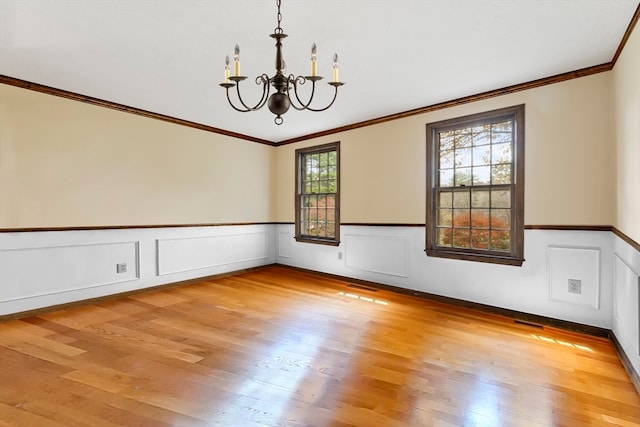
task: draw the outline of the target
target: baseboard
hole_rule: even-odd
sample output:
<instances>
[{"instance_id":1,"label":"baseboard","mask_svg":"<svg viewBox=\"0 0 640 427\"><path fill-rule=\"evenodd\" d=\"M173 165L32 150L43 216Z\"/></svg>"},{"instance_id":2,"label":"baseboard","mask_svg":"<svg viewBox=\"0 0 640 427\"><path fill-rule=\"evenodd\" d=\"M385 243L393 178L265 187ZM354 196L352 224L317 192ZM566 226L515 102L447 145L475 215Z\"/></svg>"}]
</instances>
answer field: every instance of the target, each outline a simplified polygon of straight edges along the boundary
<instances>
[{"instance_id":1,"label":"baseboard","mask_svg":"<svg viewBox=\"0 0 640 427\"><path fill-rule=\"evenodd\" d=\"M613 331L610 331L609 338L613 345L619 358L638 393L640 394L640 375L635 369L629 358L627 356L625 352Z\"/></svg>"}]
</instances>

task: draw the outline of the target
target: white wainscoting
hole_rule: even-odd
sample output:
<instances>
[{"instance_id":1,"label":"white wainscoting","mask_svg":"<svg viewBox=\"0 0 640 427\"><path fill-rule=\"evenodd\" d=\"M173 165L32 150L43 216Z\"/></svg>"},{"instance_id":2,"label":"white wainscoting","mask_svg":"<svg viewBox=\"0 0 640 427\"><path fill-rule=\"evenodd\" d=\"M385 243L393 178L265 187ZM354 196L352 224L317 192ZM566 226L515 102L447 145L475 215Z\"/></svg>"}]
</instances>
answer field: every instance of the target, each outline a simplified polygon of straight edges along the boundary
<instances>
[{"instance_id":1,"label":"white wainscoting","mask_svg":"<svg viewBox=\"0 0 640 427\"><path fill-rule=\"evenodd\" d=\"M614 236L615 240L614 296L613 313L613 323L612 330L633 366L636 372L640 373L640 253L617 236Z\"/></svg>"},{"instance_id":2,"label":"white wainscoting","mask_svg":"<svg viewBox=\"0 0 640 427\"><path fill-rule=\"evenodd\" d=\"M4 315L175 282L270 264L275 261L274 225L241 225L235 226L190 227L36 232L0 233L0 315ZM127 263L127 272L117 273L116 264Z\"/></svg>"},{"instance_id":3,"label":"white wainscoting","mask_svg":"<svg viewBox=\"0 0 640 427\"><path fill-rule=\"evenodd\" d=\"M610 329L612 321L613 233L606 231L581 231L525 230L525 261L522 267L518 267L430 257L425 254L424 227L341 226L342 242L338 247L297 242L293 239L294 225L281 224L276 227L278 236L287 233L291 248L287 257L277 256L277 263L380 283L499 307L564 320ZM579 248L566 254L566 260L583 271L563 272L570 275L579 274L583 281L583 289L589 288L588 303L582 304L551 297L547 256L549 247ZM598 253L597 265L585 265L584 248L588 248L586 257L593 260L593 254ZM593 268L599 270L594 277ZM346 255L341 260L340 252Z\"/></svg>"}]
</instances>

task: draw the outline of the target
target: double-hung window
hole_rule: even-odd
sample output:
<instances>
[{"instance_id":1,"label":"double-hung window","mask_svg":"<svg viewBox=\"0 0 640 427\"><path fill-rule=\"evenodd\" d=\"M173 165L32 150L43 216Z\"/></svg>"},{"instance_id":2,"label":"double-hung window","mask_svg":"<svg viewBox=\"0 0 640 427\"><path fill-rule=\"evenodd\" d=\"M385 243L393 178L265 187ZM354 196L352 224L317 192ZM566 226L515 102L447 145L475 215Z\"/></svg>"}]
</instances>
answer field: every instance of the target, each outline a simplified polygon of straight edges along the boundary
<instances>
[{"instance_id":1,"label":"double-hung window","mask_svg":"<svg viewBox=\"0 0 640 427\"><path fill-rule=\"evenodd\" d=\"M300 241L332 245L338 245L340 228L339 215L339 189L340 157L339 142L296 150L296 205L295 232L296 240Z\"/></svg>"},{"instance_id":2,"label":"double-hung window","mask_svg":"<svg viewBox=\"0 0 640 427\"><path fill-rule=\"evenodd\" d=\"M452 258L515 265L521 265L523 261L524 226L524 104L489 112L427 124L427 188L426 251L429 256Z\"/></svg>"}]
</instances>

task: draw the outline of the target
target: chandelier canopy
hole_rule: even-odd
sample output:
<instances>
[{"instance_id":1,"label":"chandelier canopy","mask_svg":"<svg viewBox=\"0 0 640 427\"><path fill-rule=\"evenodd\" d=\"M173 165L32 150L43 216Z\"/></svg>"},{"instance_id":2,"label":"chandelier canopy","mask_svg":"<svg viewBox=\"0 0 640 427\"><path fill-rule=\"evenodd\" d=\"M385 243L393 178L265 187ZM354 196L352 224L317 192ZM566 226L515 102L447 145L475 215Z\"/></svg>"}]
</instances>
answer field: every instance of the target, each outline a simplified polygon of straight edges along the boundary
<instances>
[{"instance_id":1,"label":"chandelier canopy","mask_svg":"<svg viewBox=\"0 0 640 427\"><path fill-rule=\"evenodd\" d=\"M232 108L240 112L247 112L259 110L266 104L271 112L276 115L274 119L275 124L280 125L284 122L282 116L292 107L297 110L307 110L315 112L325 111L333 105L336 99L338 90L344 83L339 81L338 56L334 53L333 60L333 81L327 83L335 88L333 98L329 104L322 108L310 107L315 94L315 84L323 78L317 74L317 46L313 44L311 50L311 72L309 76L296 76L292 74L286 75L286 66L282 53L282 40L287 37L281 26L281 0L277 0L277 26L270 36L276 40L276 57L275 64L276 74L271 78L265 73L255 78L256 85L262 85L262 95L258 103L253 106L247 106L240 93L240 83L248 77L240 75L240 50L237 44L234 50L234 75L230 76L230 63L228 54L225 59L224 82L219 85L225 88L228 101ZM303 102L300 98L298 92L298 87L304 85L307 81L311 82L311 92L307 101ZM230 91L234 86L236 89L238 106L231 98ZM275 91L270 95L272 85Z\"/></svg>"}]
</instances>

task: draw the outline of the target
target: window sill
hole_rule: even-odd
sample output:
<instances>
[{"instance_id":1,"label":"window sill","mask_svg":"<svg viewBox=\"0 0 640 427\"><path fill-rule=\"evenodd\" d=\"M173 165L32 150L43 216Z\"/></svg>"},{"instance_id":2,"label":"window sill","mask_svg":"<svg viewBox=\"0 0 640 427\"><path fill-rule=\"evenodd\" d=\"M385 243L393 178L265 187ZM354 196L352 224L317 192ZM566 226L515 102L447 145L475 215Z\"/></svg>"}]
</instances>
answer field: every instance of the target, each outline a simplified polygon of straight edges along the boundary
<instances>
[{"instance_id":1,"label":"window sill","mask_svg":"<svg viewBox=\"0 0 640 427\"><path fill-rule=\"evenodd\" d=\"M493 254L480 254L461 252L442 250L427 249L426 251L427 256L434 257L480 262L505 265L516 266L521 267L525 259L516 257L495 255Z\"/></svg>"},{"instance_id":2,"label":"window sill","mask_svg":"<svg viewBox=\"0 0 640 427\"><path fill-rule=\"evenodd\" d=\"M333 240L317 238L301 236L296 236L295 239L297 242L319 244L331 246L339 246L340 242L341 241L335 240Z\"/></svg>"}]
</instances>

